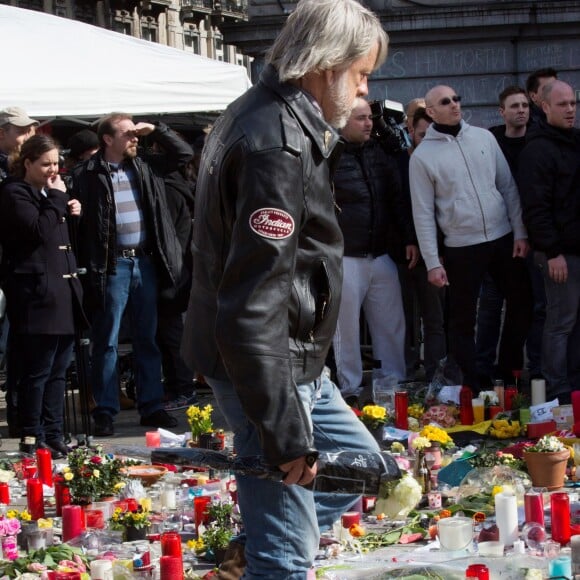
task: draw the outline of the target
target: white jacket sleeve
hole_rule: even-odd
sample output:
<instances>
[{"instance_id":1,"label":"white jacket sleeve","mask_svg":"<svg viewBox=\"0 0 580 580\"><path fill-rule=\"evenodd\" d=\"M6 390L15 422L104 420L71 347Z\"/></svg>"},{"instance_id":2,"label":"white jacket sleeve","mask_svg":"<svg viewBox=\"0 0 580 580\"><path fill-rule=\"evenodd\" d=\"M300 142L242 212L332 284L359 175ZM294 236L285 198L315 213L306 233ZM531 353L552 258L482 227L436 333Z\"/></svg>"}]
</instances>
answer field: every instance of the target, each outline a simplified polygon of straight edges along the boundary
<instances>
[{"instance_id":1,"label":"white jacket sleeve","mask_svg":"<svg viewBox=\"0 0 580 580\"><path fill-rule=\"evenodd\" d=\"M437 227L435 211L435 186L423 162L416 153L411 156L409 168L409 177L414 225L421 252L428 271L441 266L438 249L437 238Z\"/></svg>"}]
</instances>

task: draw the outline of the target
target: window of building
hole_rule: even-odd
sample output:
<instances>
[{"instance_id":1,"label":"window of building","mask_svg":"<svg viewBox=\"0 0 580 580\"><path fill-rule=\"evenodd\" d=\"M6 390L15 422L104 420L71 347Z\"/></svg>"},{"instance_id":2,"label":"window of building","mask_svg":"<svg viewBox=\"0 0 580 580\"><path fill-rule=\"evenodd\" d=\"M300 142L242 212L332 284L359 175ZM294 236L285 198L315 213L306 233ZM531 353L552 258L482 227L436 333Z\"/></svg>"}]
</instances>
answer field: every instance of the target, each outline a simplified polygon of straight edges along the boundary
<instances>
[{"instance_id":1,"label":"window of building","mask_svg":"<svg viewBox=\"0 0 580 580\"><path fill-rule=\"evenodd\" d=\"M183 34L184 34L184 43L185 49L192 52L196 54L201 54L200 49L200 39L199 32L195 26L190 25L189 27L185 26Z\"/></svg>"},{"instance_id":2,"label":"window of building","mask_svg":"<svg viewBox=\"0 0 580 580\"><path fill-rule=\"evenodd\" d=\"M44 7L43 0L19 0L16 5L21 8L34 10L39 11L44 11Z\"/></svg>"}]
</instances>

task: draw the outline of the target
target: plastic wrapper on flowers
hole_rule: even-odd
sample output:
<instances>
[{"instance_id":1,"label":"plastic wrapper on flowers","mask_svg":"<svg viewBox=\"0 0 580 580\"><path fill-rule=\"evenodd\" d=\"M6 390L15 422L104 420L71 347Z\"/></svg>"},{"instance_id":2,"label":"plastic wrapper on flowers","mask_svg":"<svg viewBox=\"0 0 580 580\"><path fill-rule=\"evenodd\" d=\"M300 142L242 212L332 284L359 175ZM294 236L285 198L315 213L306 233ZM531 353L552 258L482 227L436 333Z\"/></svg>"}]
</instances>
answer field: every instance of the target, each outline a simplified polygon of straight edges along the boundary
<instances>
[{"instance_id":1,"label":"plastic wrapper on flowers","mask_svg":"<svg viewBox=\"0 0 580 580\"><path fill-rule=\"evenodd\" d=\"M495 510L494 497L496 493L511 490L522 502L525 490L531 487L532 483L528 474L502 465L497 465L489 468L474 468L464 478L459 487L456 500L458 504L467 509L482 512L488 516Z\"/></svg>"},{"instance_id":2,"label":"plastic wrapper on flowers","mask_svg":"<svg viewBox=\"0 0 580 580\"><path fill-rule=\"evenodd\" d=\"M359 564L346 563L335 567L330 566L321 568L317 572L317 578L320 580L345 580L352 579L377 580L389 580L393 579L408 580L464 580L466 573L448 567L435 565L431 564L427 566L419 565L411 565L402 567L396 564L386 565L384 563L380 566L381 570L374 570L368 566L364 569L364 561Z\"/></svg>"}]
</instances>

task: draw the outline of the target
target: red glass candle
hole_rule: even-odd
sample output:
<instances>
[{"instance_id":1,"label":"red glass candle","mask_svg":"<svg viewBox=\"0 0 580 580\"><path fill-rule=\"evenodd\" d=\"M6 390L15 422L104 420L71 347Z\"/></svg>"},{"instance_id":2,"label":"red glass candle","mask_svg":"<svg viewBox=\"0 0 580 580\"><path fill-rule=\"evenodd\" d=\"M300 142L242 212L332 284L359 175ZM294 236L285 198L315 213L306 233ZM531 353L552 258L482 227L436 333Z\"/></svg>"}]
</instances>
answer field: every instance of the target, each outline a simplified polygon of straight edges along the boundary
<instances>
[{"instance_id":1,"label":"red glass candle","mask_svg":"<svg viewBox=\"0 0 580 580\"><path fill-rule=\"evenodd\" d=\"M569 494L562 492L552 493L550 497L551 505L551 529L552 539L563 546L570 541L571 533L571 522Z\"/></svg>"},{"instance_id":2,"label":"red glass candle","mask_svg":"<svg viewBox=\"0 0 580 580\"><path fill-rule=\"evenodd\" d=\"M487 566L482 564L472 564L467 567L465 577L468 578L475 578L479 580L489 580L490 578L489 570Z\"/></svg>"},{"instance_id":3,"label":"red glass candle","mask_svg":"<svg viewBox=\"0 0 580 580\"><path fill-rule=\"evenodd\" d=\"M153 431L151 432L146 432L145 437L146 435L146 446L148 447L157 448L155 447L160 447L160 433L157 431Z\"/></svg>"},{"instance_id":4,"label":"red glass candle","mask_svg":"<svg viewBox=\"0 0 580 580\"><path fill-rule=\"evenodd\" d=\"M167 556L178 557L181 562L182 552L181 541L181 537L179 533L174 531L169 531L163 533L161 537L161 550L163 556Z\"/></svg>"},{"instance_id":5,"label":"red glass candle","mask_svg":"<svg viewBox=\"0 0 580 580\"><path fill-rule=\"evenodd\" d=\"M517 390L515 386L509 386L505 388L504 398L504 402L505 410L508 411L512 410L513 405L513 401L517 394Z\"/></svg>"},{"instance_id":6,"label":"red glass candle","mask_svg":"<svg viewBox=\"0 0 580 580\"><path fill-rule=\"evenodd\" d=\"M43 448L36 449L37 470L38 476L42 483L50 487L53 485L53 478L52 476L53 468L51 452L47 449Z\"/></svg>"},{"instance_id":7,"label":"red glass candle","mask_svg":"<svg viewBox=\"0 0 580 580\"><path fill-rule=\"evenodd\" d=\"M8 483L0 483L0 503L8 505L10 502L10 494L9 487Z\"/></svg>"},{"instance_id":8,"label":"red glass candle","mask_svg":"<svg viewBox=\"0 0 580 580\"><path fill-rule=\"evenodd\" d=\"M40 518L44 518L44 506L42 482L38 479L28 479L26 484L27 496L27 508L32 520L37 520Z\"/></svg>"},{"instance_id":9,"label":"red glass candle","mask_svg":"<svg viewBox=\"0 0 580 580\"><path fill-rule=\"evenodd\" d=\"M104 519L104 515L102 510L85 510L86 528L99 529L103 529L105 526Z\"/></svg>"},{"instance_id":10,"label":"red glass candle","mask_svg":"<svg viewBox=\"0 0 580 580\"><path fill-rule=\"evenodd\" d=\"M137 511L139 507L139 505L138 501L134 498L126 498L127 506L127 511Z\"/></svg>"},{"instance_id":11,"label":"red glass candle","mask_svg":"<svg viewBox=\"0 0 580 580\"><path fill-rule=\"evenodd\" d=\"M408 393L404 391L395 391L395 427L399 429L408 429Z\"/></svg>"},{"instance_id":12,"label":"red glass candle","mask_svg":"<svg viewBox=\"0 0 580 580\"><path fill-rule=\"evenodd\" d=\"M163 555L160 559L160 580L182 580L184 576L182 557Z\"/></svg>"},{"instance_id":13,"label":"red glass candle","mask_svg":"<svg viewBox=\"0 0 580 580\"><path fill-rule=\"evenodd\" d=\"M353 525L360 524L361 516L359 512L354 511L352 512L345 512L341 517L342 527L348 529Z\"/></svg>"},{"instance_id":14,"label":"red glass candle","mask_svg":"<svg viewBox=\"0 0 580 580\"><path fill-rule=\"evenodd\" d=\"M473 425L474 419L472 403L473 395L471 388L467 386L462 386L460 393L460 421L462 425Z\"/></svg>"},{"instance_id":15,"label":"red glass candle","mask_svg":"<svg viewBox=\"0 0 580 580\"><path fill-rule=\"evenodd\" d=\"M80 535L84 530L82 507L78 505L68 505L62 507L62 541L66 542Z\"/></svg>"},{"instance_id":16,"label":"red glass candle","mask_svg":"<svg viewBox=\"0 0 580 580\"><path fill-rule=\"evenodd\" d=\"M55 571L54 574L53 580L81 580L81 573L79 572L57 571Z\"/></svg>"},{"instance_id":17,"label":"red glass candle","mask_svg":"<svg viewBox=\"0 0 580 580\"><path fill-rule=\"evenodd\" d=\"M489 419L492 420L500 413L503 411L502 407L499 405L491 405L489 408Z\"/></svg>"},{"instance_id":18,"label":"red glass candle","mask_svg":"<svg viewBox=\"0 0 580 580\"><path fill-rule=\"evenodd\" d=\"M529 491L524 494L524 503L525 519L526 523L533 522L537 522L543 526L545 525L543 496L542 492Z\"/></svg>"},{"instance_id":19,"label":"red glass candle","mask_svg":"<svg viewBox=\"0 0 580 580\"><path fill-rule=\"evenodd\" d=\"M30 479L35 477L37 472L37 468L35 460L31 458L24 458L22 461L22 473L24 479Z\"/></svg>"},{"instance_id":20,"label":"red glass candle","mask_svg":"<svg viewBox=\"0 0 580 580\"><path fill-rule=\"evenodd\" d=\"M54 480L55 500L55 508L57 517L62 517L62 508L66 505L70 505L71 500L70 491L63 478L59 477Z\"/></svg>"},{"instance_id":21,"label":"red glass candle","mask_svg":"<svg viewBox=\"0 0 580 580\"><path fill-rule=\"evenodd\" d=\"M206 524L209 520L209 516L206 512L208 505L211 501L211 496L198 496L194 498L194 508L196 531L196 533L200 524Z\"/></svg>"},{"instance_id":22,"label":"red glass candle","mask_svg":"<svg viewBox=\"0 0 580 580\"><path fill-rule=\"evenodd\" d=\"M572 404L574 421L575 423L580 422L580 391L576 390L571 392L571 402Z\"/></svg>"}]
</instances>

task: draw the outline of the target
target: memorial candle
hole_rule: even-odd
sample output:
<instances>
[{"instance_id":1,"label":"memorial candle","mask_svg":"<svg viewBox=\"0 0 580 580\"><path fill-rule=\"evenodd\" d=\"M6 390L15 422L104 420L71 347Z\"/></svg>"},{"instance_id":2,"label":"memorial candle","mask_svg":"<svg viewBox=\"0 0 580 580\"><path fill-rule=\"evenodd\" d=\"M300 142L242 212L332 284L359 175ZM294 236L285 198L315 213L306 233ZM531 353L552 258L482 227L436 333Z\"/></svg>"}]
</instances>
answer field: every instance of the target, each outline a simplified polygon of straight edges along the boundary
<instances>
[{"instance_id":1,"label":"memorial candle","mask_svg":"<svg viewBox=\"0 0 580 580\"><path fill-rule=\"evenodd\" d=\"M538 405L546 402L546 384L544 379L532 379L531 384L531 402L532 406Z\"/></svg>"},{"instance_id":2,"label":"memorial candle","mask_svg":"<svg viewBox=\"0 0 580 580\"><path fill-rule=\"evenodd\" d=\"M570 541L571 533L571 529L570 524L571 520L570 509L569 495L564 492L551 493L550 499L551 503L551 529L552 539L562 545L566 544Z\"/></svg>"},{"instance_id":3,"label":"memorial candle","mask_svg":"<svg viewBox=\"0 0 580 580\"><path fill-rule=\"evenodd\" d=\"M0 483L0 503L3 504L8 505L10 502L10 492L8 483L2 482L4 483Z\"/></svg>"},{"instance_id":4,"label":"memorial candle","mask_svg":"<svg viewBox=\"0 0 580 580\"><path fill-rule=\"evenodd\" d=\"M508 492L500 492L495 495L495 502L496 522L499 529L499 541L506 546L512 546L515 540L517 540L519 535L518 524L517 499L514 493Z\"/></svg>"},{"instance_id":5,"label":"memorial candle","mask_svg":"<svg viewBox=\"0 0 580 580\"><path fill-rule=\"evenodd\" d=\"M160 557L160 580L183 580L184 576L182 557L173 556L164 556L166 555Z\"/></svg>"},{"instance_id":6,"label":"memorial candle","mask_svg":"<svg viewBox=\"0 0 580 580\"><path fill-rule=\"evenodd\" d=\"M64 543L80 535L84 531L82 508L78 505L68 505L62 507L62 539Z\"/></svg>"},{"instance_id":7,"label":"memorial candle","mask_svg":"<svg viewBox=\"0 0 580 580\"><path fill-rule=\"evenodd\" d=\"M395 394L395 427L399 429L408 430L408 393L404 391L396 391Z\"/></svg>"},{"instance_id":8,"label":"memorial candle","mask_svg":"<svg viewBox=\"0 0 580 580\"><path fill-rule=\"evenodd\" d=\"M543 493L542 489L533 489L533 488L524 494L524 503L525 519L526 523L535 522L545 526Z\"/></svg>"},{"instance_id":9,"label":"memorial candle","mask_svg":"<svg viewBox=\"0 0 580 580\"><path fill-rule=\"evenodd\" d=\"M27 507L33 521L44 517L44 504L42 482L38 479L28 479L26 484L27 498Z\"/></svg>"},{"instance_id":10,"label":"memorial candle","mask_svg":"<svg viewBox=\"0 0 580 580\"><path fill-rule=\"evenodd\" d=\"M52 487L53 483L52 471L53 471L52 457L49 449L39 448L36 450L37 476L43 484Z\"/></svg>"}]
</instances>

